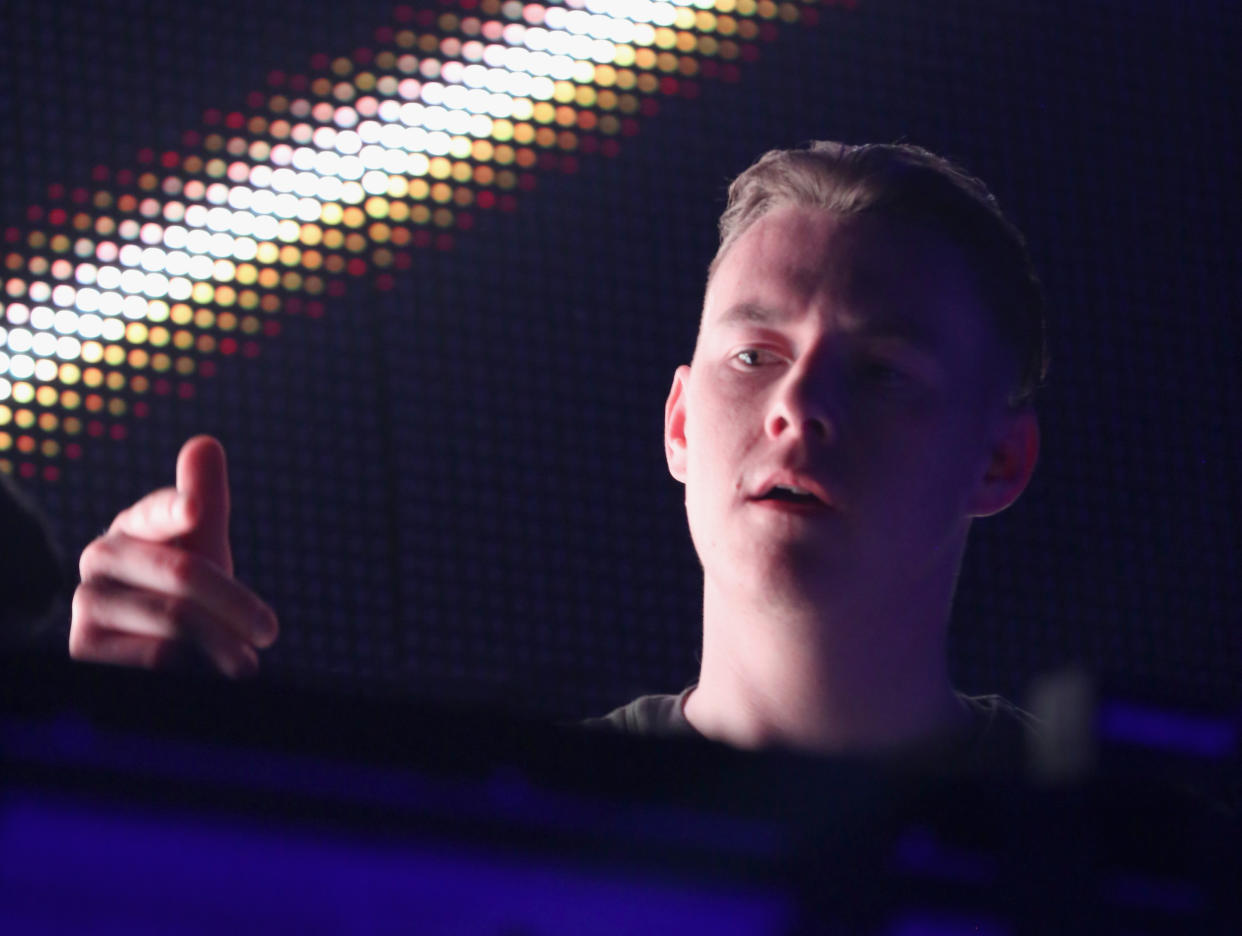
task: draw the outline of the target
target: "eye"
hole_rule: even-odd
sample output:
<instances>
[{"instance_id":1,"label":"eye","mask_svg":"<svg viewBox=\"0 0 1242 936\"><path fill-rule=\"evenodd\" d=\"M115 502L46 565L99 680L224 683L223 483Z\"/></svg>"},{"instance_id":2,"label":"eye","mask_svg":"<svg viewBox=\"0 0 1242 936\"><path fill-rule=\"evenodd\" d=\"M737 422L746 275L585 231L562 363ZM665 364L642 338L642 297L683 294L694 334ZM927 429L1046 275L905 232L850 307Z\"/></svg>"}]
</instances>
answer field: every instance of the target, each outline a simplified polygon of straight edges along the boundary
<instances>
[{"instance_id":1,"label":"eye","mask_svg":"<svg viewBox=\"0 0 1242 936\"><path fill-rule=\"evenodd\" d=\"M735 359L741 363L749 367L759 366L760 360L760 352L756 349L745 349L735 354Z\"/></svg>"},{"instance_id":2,"label":"eye","mask_svg":"<svg viewBox=\"0 0 1242 936\"><path fill-rule=\"evenodd\" d=\"M903 382L906 378L904 371L886 361L878 359L874 359L864 363L861 369L862 375L869 381L880 384L895 384Z\"/></svg>"},{"instance_id":3,"label":"eye","mask_svg":"<svg viewBox=\"0 0 1242 936\"><path fill-rule=\"evenodd\" d=\"M733 360L750 370L773 362L774 357L773 353L757 348L745 348L733 354Z\"/></svg>"}]
</instances>

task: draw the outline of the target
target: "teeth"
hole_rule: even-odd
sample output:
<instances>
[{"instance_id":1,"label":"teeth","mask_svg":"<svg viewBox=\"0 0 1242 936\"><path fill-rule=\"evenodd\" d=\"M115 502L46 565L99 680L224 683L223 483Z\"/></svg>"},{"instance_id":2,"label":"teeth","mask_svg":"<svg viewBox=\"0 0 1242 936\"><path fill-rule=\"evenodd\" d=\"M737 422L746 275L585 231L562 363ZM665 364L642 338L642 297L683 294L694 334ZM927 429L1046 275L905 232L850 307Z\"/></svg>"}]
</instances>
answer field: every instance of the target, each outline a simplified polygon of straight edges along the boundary
<instances>
[{"instance_id":1,"label":"teeth","mask_svg":"<svg viewBox=\"0 0 1242 936\"><path fill-rule=\"evenodd\" d=\"M797 495L810 495L810 491L789 485L776 485L775 488L781 490L788 491Z\"/></svg>"}]
</instances>

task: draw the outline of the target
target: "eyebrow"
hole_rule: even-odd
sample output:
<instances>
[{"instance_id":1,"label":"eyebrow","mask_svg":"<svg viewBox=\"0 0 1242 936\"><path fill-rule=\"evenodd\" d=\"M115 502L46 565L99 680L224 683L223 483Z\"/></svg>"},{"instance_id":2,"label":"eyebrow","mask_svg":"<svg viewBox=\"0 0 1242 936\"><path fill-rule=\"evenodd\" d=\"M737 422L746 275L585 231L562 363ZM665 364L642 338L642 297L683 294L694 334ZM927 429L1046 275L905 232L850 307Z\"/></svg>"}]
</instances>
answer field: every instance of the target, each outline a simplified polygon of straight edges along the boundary
<instances>
[{"instance_id":1,"label":"eyebrow","mask_svg":"<svg viewBox=\"0 0 1242 936\"><path fill-rule=\"evenodd\" d=\"M858 320L858 334L864 337L898 339L903 340L920 349L929 350L938 346L938 338L933 327L899 316L881 314ZM731 306L717 319L717 323L723 325L780 325L795 317L788 311L763 305L752 301L746 301Z\"/></svg>"},{"instance_id":2,"label":"eyebrow","mask_svg":"<svg viewBox=\"0 0 1242 936\"><path fill-rule=\"evenodd\" d=\"M723 325L746 324L776 324L788 321L792 316L786 311L778 310L752 302L741 302L730 307L718 318L717 323Z\"/></svg>"},{"instance_id":3,"label":"eyebrow","mask_svg":"<svg viewBox=\"0 0 1242 936\"><path fill-rule=\"evenodd\" d=\"M940 346L940 337L934 326L926 322L919 322L899 316L881 316L869 321L862 322L861 334L872 337L900 339L921 350L933 350Z\"/></svg>"}]
</instances>

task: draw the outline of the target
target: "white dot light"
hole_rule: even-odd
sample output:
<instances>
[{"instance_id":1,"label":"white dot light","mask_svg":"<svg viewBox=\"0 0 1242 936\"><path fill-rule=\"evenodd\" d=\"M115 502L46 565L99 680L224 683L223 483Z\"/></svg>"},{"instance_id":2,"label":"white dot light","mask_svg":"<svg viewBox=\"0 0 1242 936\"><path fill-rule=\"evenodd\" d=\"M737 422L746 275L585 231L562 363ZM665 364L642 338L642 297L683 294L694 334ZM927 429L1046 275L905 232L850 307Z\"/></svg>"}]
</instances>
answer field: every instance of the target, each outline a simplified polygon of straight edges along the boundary
<instances>
[{"instance_id":1,"label":"white dot light","mask_svg":"<svg viewBox=\"0 0 1242 936\"><path fill-rule=\"evenodd\" d=\"M136 244L127 244L122 247L119 253L119 263L125 267L136 267L140 262L143 249Z\"/></svg>"},{"instance_id":2,"label":"white dot light","mask_svg":"<svg viewBox=\"0 0 1242 936\"><path fill-rule=\"evenodd\" d=\"M81 337L89 339L97 337L101 334L102 324L102 320L99 316L92 314L84 314L79 317L77 324L77 332Z\"/></svg>"},{"instance_id":3,"label":"white dot light","mask_svg":"<svg viewBox=\"0 0 1242 936\"><path fill-rule=\"evenodd\" d=\"M120 315L122 308L122 304L123 298L119 292L111 291L101 293L99 300L99 310L102 315L110 317Z\"/></svg>"},{"instance_id":4,"label":"white dot light","mask_svg":"<svg viewBox=\"0 0 1242 936\"><path fill-rule=\"evenodd\" d=\"M162 298L167 295L169 280L166 276L161 273L152 272L146 275L142 291L146 296L153 299L158 298Z\"/></svg>"},{"instance_id":5,"label":"white dot light","mask_svg":"<svg viewBox=\"0 0 1242 936\"><path fill-rule=\"evenodd\" d=\"M209 251L210 254L218 258L230 256L233 252L234 244L234 238L225 233L218 233L211 236Z\"/></svg>"},{"instance_id":6,"label":"white dot light","mask_svg":"<svg viewBox=\"0 0 1242 936\"><path fill-rule=\"evenodd\" d=\"M363 188L368 194L377 195L381 195L386 193L389 179L387 173L376 170L373 170L366 173L363 177L361 183Z\"/></svg>"},{"instance_id":7,"label":"white dot light","mask_svg":"<svg viewBox=\"0 0 1242 936\"><path fill-rule=\"evenodd\" d=\"M309 197L314 194L319 178L314 172L308 171L298 173L295 181L294 190L299 197Z\"/></svg>"},{"instance_id":8,"label":"white dot light","mask_svg":"<svg viewBox=\"0 0 1242 936\"><path fill-rule=\"evenodd\" d=\"M343 155L352 155L357 153L362 146L363 142L359 134L351 130L346 130L337 134L335 144L335 149Z\"/></svg>"},{"instance_id":9,"label":"white dot light","mask_svg":"<svg viewBox=\"0 0 1242 936\"><path fill-rule=\"evenodd\" d=\"M314 164L316 152L312 147L307 146L303 146L295 149L293 153L292 164L293 168L302 171L310 170Z\"/></svg>"},{"instance_id":10,"label":"white dot light","mask_svg":"<svg viewBox=\"0 0 1242 936\"><path fill-rule=\"evenodd\" d=\"M250 170L250 182L253 187L258 188L266 188L270 185L273 171L269 165L257 165Z\"/></svg>"},{"instance_id":11,"label":"white dot light","mask_svg":"<svg viewBox=\"0 0 1242 936\"><path fill-rule=\"evenodd\" d=\"M62 335L68 335L76 332L78 327L79 318L78 314L71 310L60 310L56 315L54 321L53 326L56 331ZM79 301L81 297L79 293Z\"/></svg>"},{"instance_id":12,"label":"white dot light","mask_svg":"<svg viewBox=\"0 0 1242 936\"><path fill-rule=\"evenodd\" d=\"M151 272L155 272L162 271L165 267L165 263L166 255L164 251L156 247L149 247L142 251L140 262L141 267L145 270Z\"/></svg>"},{"instance_id":13,"label":"white dot light","mask_svg":"<svg viewBox=\"0 0 1242 936\"><path fill-rule=\"evenodd\" d=\"M339 177L345 180L356 180L360 179L365 170L363 163L355 154L342 158L337 173Z\"/></svg>"},{"instance_id":14,"label":"white dot light","mask_svg":"<svg viewBox=\"0 0 1242 936\"><path fill-rule=\"evenodd\" d=\"M31 348L35 356L48 357L55 354L57 341L56 336L46 332L40 332L33 337Z\"/></svg>"},{"instance_id":15,"label":"white dot light","mask_svg":"<svg viewBox=\"0 0 1242 936\"><path fill-rule=\"evenodd\" d=\"M132 270L126 270L121 277L120 288L122 292L130 295L139 292L143 289L145 282L145 274L139 270L134 269Z\"/></svg>"},{"instance_id":16,"label":"white dot light","mask_svg":"<svg viewBox=\"0 0 1242 936\"><path fill-rule=\"evenodd\" d=\"M70 336L65 336L58 339L56 345L56 354L63 360L75 360L81 355L81 343L77 338Z\"/></svg>"},{"instance_id":17,"label":"white dot light","mask_svg":"<svg viewBox=\"0 0 1242 936\"><path fill-rule=\"evenodd\" d=\"M137 295L129 295L124 298L123 303L122 310L124 317L133 320L145 318L148 310L148 304L144 297Z\"/></svg>"},{"instance_id":18,"label":"white dot light","mask_svg":"<svg viewBox=\"0 0 1242 936\"><path fill-rule=\"evenodd\" d=\"M248 211L239 211L232 212L229 221L228 230L232 233L239 236L245 236L252 233L255 220L255 215Z\"/></svg>"},{"instance_id":19,"label":"white dot light","mask_svg":"<svg viewBox=\"0 0 1242 936\"><path fill-rule=\"evenodd\" d=\"M316 188L315 197L322 202L329 202L336 201L340 196L342 188L342 182L337 176L326 176L318 180Z\"/></svg>"},{"instance_id":20,"label":"white dot light","mask_svg":"<svg viewBox=\"0 0 1242 936\"><path fill-rule=\"evenodd\" d=\"M30 318L30 323L33 329L46 330L51 328L53 324L55 315L51 309L45 306L38 306L32 310Z\"/></svg>"},{"instance_id":21,"label":"white dot light","mask_svg":"<svg viewBox=\"0 0 1242 936\"><path fill-rule=\"evenodd\" d=\"M235 240L234 245L234 257L244 262L252 260L257 256L257 243L253 238L247 237L240 237Z\"/></svg>"},{"instance_id":22,"label":"white dot light","mask_svg":"<svg viewBox=\"0 0 1242 936\"><path fill-rule=\"evenodd\" d=\"M188 231L179 225L173 225L165 229L163 241L165 246L171 249L178 250L186 246Z\"/></svg>"},{"instance_id":23,"label":"white dot light","mask_svg":"<svg viewBox=\"0 0 1242 936\"><path fill-rule=\"evenodd\" d=\"M276 234L278 222L275 218L268 215L256 218L254 226L253 237L259 240L270 240L274 238Z\"/></svg>"},{"instance_id":24,"label":"white dot light","mask_svg":"<svg viewBox=\"0 0 1242 936\"><path fill-rule=\"evenodd\" d=\"M100 295L99 291L91 287L85 287L78 290L76 298L76 307L83 312L93 312L99 309Z\"/></svg>"},{"instance_id":25,"label":"white dot light","mask_svg":"<svg viewBox=\"0 0 1242 936\"><path fill-rule=\"evenodd\" d=\"M187 210L185 218L185 224L187 228L203 228L206 224L208 213L208 209L202 205L196 204L190 206Z\"/></svg>"},{"instance_id":26,"label":"white dot light","mask_svg":"<svg viewBox=\"0 0 1242 936\"><path fill-rule=\"evenodd\" d=\"M17 354L10 359L9 366L9 372L12 377L19 380L28 378L34 374L34 362L32 358L24 354Z\"/></svg>"},{"instance_id":27,"label":"white dot light","mask_svg":"<svg viewBox=\"0 0 1242 936\"><path fill-rule=\"evenodd\" d=\"M207 252L209 248L211 235L207 232L203 230L193 230L187 233L185 247L186 251L192 254L202 254Z\"/></svg>"},{"instance_id":28,"label":"white dot light","mask_svg":"<svg viewBox=\"0 0 1242 936\"><path fill-rule=\"evenodd\" d=\"M299 200L297 208L296 218L304 222L313 222L320 218L322 210L322 203L314 197L307 196ZM317 189L320 180L317 179L315 185Z\"/></svg>"},{"instance_id":29,"label":"white dot light","mask_svg":"<svg viewBox=\"0 0 1242 936\"><path fill-rule=\"evenodd\" d=\"M246 209L250 207L254 196L253 189L243 185L238 185L230 189L227 202L229 206L234 209Z\"/></svg>"}]
</instances>

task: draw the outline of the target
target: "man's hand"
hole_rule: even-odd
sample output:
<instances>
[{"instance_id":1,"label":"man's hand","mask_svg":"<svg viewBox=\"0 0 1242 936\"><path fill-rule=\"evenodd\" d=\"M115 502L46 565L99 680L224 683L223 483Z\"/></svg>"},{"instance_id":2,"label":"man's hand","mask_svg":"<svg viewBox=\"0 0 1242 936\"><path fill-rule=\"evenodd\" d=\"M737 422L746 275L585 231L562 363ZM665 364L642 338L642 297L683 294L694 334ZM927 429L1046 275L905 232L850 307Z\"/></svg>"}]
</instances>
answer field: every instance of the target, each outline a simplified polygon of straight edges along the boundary
<instances>
[{"instance_id":1,"label":"man's hand","mask_svg":"<svg viewBox=\"0 0 1242 936\"><path fill-rule=\"evenodd\" d=\"M200 435L184 443L177 460L176 487L156 490L119 514L107 532L87 546L80 559L81 583L74 594L68 652L76 659L154 668L176 665L188 647L197 647L221 673L231 677L253 675L258 669L257 649L271 646L278 634L277 616L259 597L235 580L228 534L229 498L225 452L217 439Z\"/></svg>"}]
</instances>

